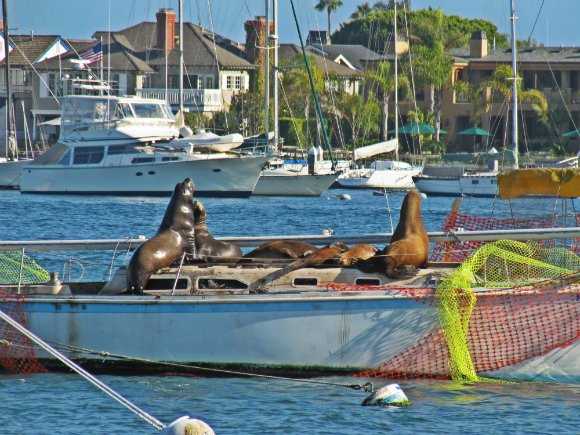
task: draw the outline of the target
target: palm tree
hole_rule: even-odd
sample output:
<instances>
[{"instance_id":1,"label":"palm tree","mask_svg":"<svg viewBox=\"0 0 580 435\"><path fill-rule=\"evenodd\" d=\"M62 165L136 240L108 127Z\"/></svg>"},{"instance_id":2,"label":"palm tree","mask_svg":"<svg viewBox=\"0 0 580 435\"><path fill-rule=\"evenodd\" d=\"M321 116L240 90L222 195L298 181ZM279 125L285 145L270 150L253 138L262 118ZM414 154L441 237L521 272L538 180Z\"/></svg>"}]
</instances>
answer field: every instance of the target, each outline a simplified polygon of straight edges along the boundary
<instances>
[{"instance_id":1,"label":"palm tree","mask_svg":"<svg viewBox=\"0 0 580 435\"><path fill-rule=\"evenodd\" d=\"M319 0L318 4L315 6L316 10L321 11L327 10L328 20L328 35L330 39L331 31L331 13L339 7L343 5L343 2L340 0Z\"/></svg>"},{"instance_id":2,"label":"palm tree","mask_svg":"<svg viewBox=\"0 0 580 435\"><path fill-rule=\"evenodd\" d=\"M451 86L452 80L453 59L445 51L443 44L437 40L432 47L422 46L417 46L414 51L413 65L416 79L419 85L430 87L431 99L431 110L434 114L434 127L436 131L435 136L436 141L440 140L441 118L441 107L443 90Z\"/></svg>"},{"instance_id":3,"label":"palm tree","mask_svg":"<svg viewBox=\"0 0 580 435\"><path fill-rule=\"evenodd\" d=\"M387 139L388 121L388 105L390 97L395 90L395 78L390 72L390 63L387 61L382 61L375 70L369 71L368 76L380 89L383 97L379 100L381 105L381 140L386 141ZM407 77L399 75L397 82L398 90L409 90L409 83Z\"/></svg>"},{"instance_id":4,"label":"palm tree","mask_svg":"<svg viewBox=\"0 0 580 435\"><path fill-rule=\"evenodd\" d=\"M354 13L351 14L350 18L353 20L359 19L363 18L372 12L373 9L368 2L365 2L364 4L358 5Z\"/></svg>"},{"instance_id":5,"label":"palm tree","mask_svg":"<svg viewBox=\"0 0 580 435\"><path fill-rule=\"evenodd\" d=\"M484 92L491 88L491 95L486 96L487 107L489 111L490 102L506 102L506 113L504 121L504 139L503 146L506 146L509 117L509 113L512 99L512 91L513 71L510 65L499 65L489 79L481 83L480 90ZM540 122L547 123L549 110L548 103L542 92L535 89L531 89L523 91L521 88L521 80L517 79L518 91L518 102L529 102L532 109L539 118Z\"/></svg>"}]
</instances>

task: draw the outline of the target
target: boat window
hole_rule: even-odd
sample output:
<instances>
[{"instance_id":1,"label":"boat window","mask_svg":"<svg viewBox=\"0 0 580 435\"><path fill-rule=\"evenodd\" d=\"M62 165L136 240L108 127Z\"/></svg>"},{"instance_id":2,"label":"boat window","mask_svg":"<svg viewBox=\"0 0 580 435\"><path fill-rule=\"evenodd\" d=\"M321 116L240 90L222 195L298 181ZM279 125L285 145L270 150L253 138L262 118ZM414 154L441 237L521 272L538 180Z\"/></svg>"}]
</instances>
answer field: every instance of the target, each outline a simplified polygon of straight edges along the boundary
<instances>
[{"instance_id":1,"label":"boat window","mask_svg":"<svg viewBox=\"0 0 580 435\"><path fill-rule=\"evenodd\" d=\"M151 163L155 161L155 158L153 157L137 157L132 159L131 163L134 164L147 163Z\"/></svg>"},{"instance_id":2,"label":"boat window","mask_svg":"<svg viewBox=\"0 0 580 435\"><path fill-rule=\"evenodd\" d=\"M74 149L74 153L73 162L74 165L89 164L95 164L99 163L103 160L104 156L104 147L100 146L82 146Z\"/></svg>"},{"instance_id":3,"label":"boat window","mask_svg":"<svg viewBox=\"0 0 580 435\"><path fill-rule=\"evenodd\" d=\"M164 162L179 161L180 159L179 157L175 156L172 156L168 157L162 157L162 161Z\"/></svg>"},{"instance_id":4,"label":"boat window","mask_svg":"<svg viewBox=\"0 0 580 435\"><path fill-rule=\"evenodd\" d=\"M167 112L167 108L160 104L146 103L133 103L132 107L134 112L137 117L144 118L159 118L168 119L169 117Z\"/></svg>"},{"instance_id":5,"label":"boat window","mask_svg":"<svg viewBox=\"0 0 580 435\"><path fill-rule=\"evenodd\" d=\"M112 145L108 147L108 153L109 155L130 154L138 154L140 151L136 149L134 145Z\"/></svg>"},{"instance_id":6,"label":"boat window","mask_svg":"<svg viewBox=\"0 0 580 435\"><path fill-rule=\"evenodd\" d=\"M147 283L145 290L169 290L174 288L174 284L176 290L186 290L190 288L190 283L189 279L185 278L181 278L177 280L177 284L175 285L175 279L159 278L151 278Z\"/></svg>"},{"instance_id":7,"label":"boat window","mask_svg":"<svg viewBox=\"0 0 580 435\"><path fill-rule=\"evenodd\" d=\"M472 180L472 184L477 185L475 184L479 184L479 180L474 180L476 179Z\"/></svg>"},{"instance_id":8,"label":"boat window","mask_svg":"<svg viewBox=\"0 0 580 435\"><path fill-rule=\"evenodd\" d=\"M135 117L130 105L126 103L119 103L117 106L115 113L116 117L121 119L126 118L131 118Z\"/></svg>"},{"instance_id":9,"label":"boat window","mask_svg":"<svg viewBox=\"0 0 580 435\"><path fill-rule=\"evenodd\" d=\"M248 285L238 280L234 279L205 278L199 278L196 285L197 289L202 290L206 289L225 290L244 290L248 288Z\"/></svg>"},{"instance_id":10,"label":"boat window","mask_svg":"<svg viewBox=\"0 0 580 435\"><path fill-rule=\"evenodd\" d=\"M314 286L318 285L318 278L314 278L308 277L309 278L301 277L297 277L292 280L292 285L296 287L301 286Z\"/></svg>"},{"instance_id":11,"label":"boat window","mask_svg":"<svg viewBox=\"0 0 580 435\"><path fill-rule=\"evenodd\" d=\"M60 159L58 162L58 165L67 166L71 165L70 164L71 157L72 153L73 152L69 149Z\"/></svg>"}]
</instances>

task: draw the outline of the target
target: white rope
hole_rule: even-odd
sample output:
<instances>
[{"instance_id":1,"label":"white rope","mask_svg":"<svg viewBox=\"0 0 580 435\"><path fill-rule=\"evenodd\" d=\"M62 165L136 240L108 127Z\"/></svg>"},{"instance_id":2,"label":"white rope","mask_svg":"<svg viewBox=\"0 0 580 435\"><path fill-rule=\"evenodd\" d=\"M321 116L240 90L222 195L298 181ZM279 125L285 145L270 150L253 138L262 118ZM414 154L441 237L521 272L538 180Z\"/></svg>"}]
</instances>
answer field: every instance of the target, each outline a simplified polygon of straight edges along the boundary
<instances>
[{"instance_id":1,"label":"white rope","mask_svg":"<svg viewBox=\"0 0 580 435\"><path fill-rule=\"evenodd\" d=\"M166 425L141 409L131 402L123 397L112 389L62 354L17 322L0 309L0 318L2 319L18 331L30 339L40 347L86 379L95 386L150 424L160 430L164 429Z\"/></svg>"}]
</instances>

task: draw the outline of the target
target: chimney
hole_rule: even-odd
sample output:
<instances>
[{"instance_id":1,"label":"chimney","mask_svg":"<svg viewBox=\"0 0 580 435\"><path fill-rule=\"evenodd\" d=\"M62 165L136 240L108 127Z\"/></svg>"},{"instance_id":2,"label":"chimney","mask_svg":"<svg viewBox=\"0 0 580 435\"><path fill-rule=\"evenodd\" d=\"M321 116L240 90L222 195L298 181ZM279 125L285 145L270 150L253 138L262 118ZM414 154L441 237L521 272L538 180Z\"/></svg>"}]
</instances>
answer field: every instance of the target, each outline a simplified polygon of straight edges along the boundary
<instances>
[{"instance_id":1,"label":"chimney","mask_svg":"<svg viewBox=\"0 0 580 435\"><path fill-rule=\"evenodd\" d=\"M173 50L175 46L175 27L176 15L171 8L165 8L159 10L156 15L157 21L157 48L167 51Z\"/></svg>"},{"instance_id":2,"label":"chimney","mask_svg":"<svg viewBox=\"0 0 580 435\"><path fill-rule=\"evenodd\" d=\"M258 16L254 19L245 21L244 26L246 33L246 38L245 47L247 60L252 63L256 63L257 59L261 58L260 64L263 64L263 60L265 52L263 48L266 44L265 40L266 28L266 18L263 16ZM273 22L270 20L270 33L273 34Z\"/></svg>"},{"instance_id":3,"label":"chimney","mask_svg":"<svg viewBox=\"0 0 580 435\"><path fill-rule=\"evenodd\" d=\"M470 44L470 57L475 58L485 58L488 54L488 46L487 39L485 31L476 31L472 33Z\"/></svg>"}]
</instances>

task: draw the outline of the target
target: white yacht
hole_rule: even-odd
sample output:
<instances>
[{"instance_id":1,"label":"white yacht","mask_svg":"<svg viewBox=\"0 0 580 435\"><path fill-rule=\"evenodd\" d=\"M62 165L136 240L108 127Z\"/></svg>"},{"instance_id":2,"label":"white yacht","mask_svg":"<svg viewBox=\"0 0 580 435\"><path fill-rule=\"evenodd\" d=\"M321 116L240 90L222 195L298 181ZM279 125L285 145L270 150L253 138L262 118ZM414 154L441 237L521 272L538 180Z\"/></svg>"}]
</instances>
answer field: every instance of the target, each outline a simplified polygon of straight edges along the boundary
<instances>
[{"instance_id":1,"label":"white yacht","mask_svg":"<svg viewBox=\"0 0 580 435\"><path fill-rule=\"evenodd\" d=\"M348 188L369 188L393 190L407 190L415 187L413 177L420 174L422 170L422 166L413 166L405 162L388 160L387 161L375 160L368 167L351 169L341 176L337 180L341 187Z\"/></svg>"},{"instance_id":2,"label":"white yacht","mask_svg":"<svg viewBox=\"0 0 580 435\"><path fill-rule=\"evenodd\" d=\"M161 195L172 193L176 183L189 176L195 181L197 196L250 197L268 157L243 156L237 153L216 153L188 138L178 138L179 133L174 118L165 101L127 97L72 96L63 98L60 140L46 152L24 167L22 172L20 189L22 193L80 194Z\"/></svg>"}]
</instances>

